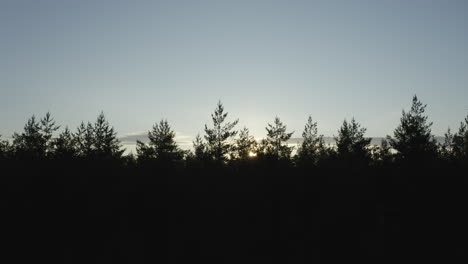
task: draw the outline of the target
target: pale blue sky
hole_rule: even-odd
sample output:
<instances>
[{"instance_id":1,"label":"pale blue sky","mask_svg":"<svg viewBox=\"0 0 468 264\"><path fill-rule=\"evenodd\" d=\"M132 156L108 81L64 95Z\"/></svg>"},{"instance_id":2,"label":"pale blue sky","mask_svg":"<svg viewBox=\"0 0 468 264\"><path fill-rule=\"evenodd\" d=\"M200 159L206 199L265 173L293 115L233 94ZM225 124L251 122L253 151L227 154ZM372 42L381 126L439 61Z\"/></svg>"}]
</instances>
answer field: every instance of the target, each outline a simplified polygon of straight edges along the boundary
<instances>
[{"instance_id":1,"label":"pale blue sky","mask_svg":"<svg viewBox=\"0 0 468 264\"><path fill-rule=\"evenodd\" d=\"M202 131L219 98L232 118L240 118L240 126L248 126L257 138L265 135L264 127L278 115L299 138L309 113L319 124L319 132L329 136L335 135L344 118L354 117L368 130L368 136L384 136L392 133L399 121L402 109L410 106L412 94L416 94L426 104L435 135L442 135L448 126L456 129L468 112L468 1L446 0L292 1L240 1L184 1L56 0L0 0L0 135L9 136L15 131L20 131L31 114L41 115L50 110L58 123L75 129L81 121L93 121L102 109L120 135L146 131L162 118L166 118L179 135L192 136Z\"/></svg>"}]
</instances>

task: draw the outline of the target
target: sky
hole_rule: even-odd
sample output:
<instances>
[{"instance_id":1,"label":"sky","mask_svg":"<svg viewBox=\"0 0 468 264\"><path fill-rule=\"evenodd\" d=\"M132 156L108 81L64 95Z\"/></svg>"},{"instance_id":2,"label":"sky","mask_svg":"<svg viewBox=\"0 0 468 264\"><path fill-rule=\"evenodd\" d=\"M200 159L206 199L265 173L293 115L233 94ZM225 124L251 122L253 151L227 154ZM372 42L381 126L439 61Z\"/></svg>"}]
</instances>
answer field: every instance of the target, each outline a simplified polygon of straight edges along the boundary
<instances>
[{"instance_id":1,"label":"sky","mask_svg":"<svg viewBox=\"0 0 468 264\"><path fill-rule=\"evenodd\" d=\"M468 0L356 0L352 1L272 0L200 1L88 0L0 0L0 134L7 137L21 131L28 118L34 114L40 118L49 110L58 124L75 129L81 121L94 121L101 110L121 136L142 135L162 118L167 119L179 138L188 141L198 133L203 134L204 124L211 122L210 116L220 99L228 113L228 120L239 119L238 129L246 125L257 139L266 136L265 126L278 116L298 138L309 115L318 123L319 133L329 136L335 136L344 119L355 118L367 131L367 136L378 137L392 134L400 119L402 109L409 109L414 93L425 103L434 134L443 135L449 126L455 131L468 113Z\"/></svg>"}]
</instances>

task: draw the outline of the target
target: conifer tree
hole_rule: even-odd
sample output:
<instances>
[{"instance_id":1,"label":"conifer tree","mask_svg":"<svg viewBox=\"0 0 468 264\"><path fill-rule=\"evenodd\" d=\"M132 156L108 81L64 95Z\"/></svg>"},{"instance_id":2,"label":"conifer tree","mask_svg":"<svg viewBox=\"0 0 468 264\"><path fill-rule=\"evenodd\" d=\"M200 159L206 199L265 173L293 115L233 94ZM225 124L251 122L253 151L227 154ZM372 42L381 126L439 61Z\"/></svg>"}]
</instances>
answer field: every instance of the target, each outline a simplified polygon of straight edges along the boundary
<instances>
[{"instance_id":1,"label":"conifer tree","mask_svg":"<svg viewBox=\"0 0 468 264\"><path fill-rule=\"evenodd\" d=\"M207 143L207 148L214 161L219 162L223 162L227 160L227 155L232 149L232 144L228 141L238 133L234 129L238 122L238 119L232 122L227 122L226 120L228 113L224 112L224 108L220 101L217 106L213 114L211 115L213 123L213 127L209 128L205 124L205 139Z\"/></svg>"},{"instance_id":2,"label":"conifer tree","mask_svg":"<svg viewBox=\"0 0 468 264\"><path fill-rule=\"evenodd\" d=\"M152 148L147 144L139 140L137 140L136 144L136 148L137 158L139 162L142 162L154 159L155 156L154 149Z\"/></svg>"},{"instance_id":3,"label":"conifer tree","mask_svg":"<svg viewBox=\"0 0 468 264\"><path fill-rule=\"evenodd\" d=\"M9 158L10 155L12 150L11 149L10 143L6 140L1 139L1 134L0 136L0 160L4 160L8 158Z\"/></svg>"},{"instance_id":4,"label":"conifer tree","mask_svg":"<svg viewBox=\"0 0 468 264\"><path fill-rule=\"evenodd\" d=\"M413 97L411 109L407 112L403 110L399 126L395 129L393 138L389 136L388 137L390 144L397 152L397 156L400 160L404 160L408 164L417 163L435 158L437 149L436 138L432 135L431 130L432 122L427 121L428 117L424 115L426 105L421 104L416 95Z\"/></svg>"},{"instance_id":5,"label":"conifer tree","mask_svg":"<svg viewBox=\"0 0 468 264\"><path fill-rule=\"evenodd\" d=\"M367 162L369 158L369 152L367 148L371 142L371 138L364 137L365 131L366 133L366 128L362 128L361 126L353 117L350 123L345 119L342 126L338 131L338 136L334 138L336 142L337 152L339 158L344 161L349 162L349 165L362 165L361 161L362 162Z\"/></svg>"},{"instance_id":6,"label":"conifer tree","mask_svg":"<svg viewBox=\"0 0 468 264\"><path fill-rule=\"evenodd\" d=\"M193 147L191 151L187 151L185 157L186 164L188 167L195 168L201 168L205 166L210 159L209 155L208 154L206 145L203 139L200 135L199 133L192 142Z\"/></svg>"},{"instance_id":7,"label":"conifer tree","mask_svg":"<svg viewBox=\"0 0 468 264\"><path fill-rule=\"evenodd\" d=\"M24 130L22 134L14 133L13 138L13 144L16 154L20 156L25 156L33 158L45 158L51 150L51 144L53 132L54 132L60 127L55 125L55 121L51 117L49 111L44 118L39 121L37 121L34 115L29 119L24 127Z\"/></svg>"},{"instance_id":8,"label":"conifer tree","mask_svg":"<svg viewBox=\"0 0 468 264\"><path fill-rule=\"evenodd\" d=\"M458 163L464 165L464 166L468 166L468 116L467 116L464 121L460 123L460 125L459 129L457 133L453 135L451 150L452 150L453 156Z\"/></svg>"},{"instance_id":9,"label":"conifer tree","mask_svg":"<svg viewBox=\"0 0 468 264\"><path fill-rule=\"evenodd\" d=\"M115 132L113 127L111 127L105 117L103 112L101 112L98 117L94 125L94 148L95 156L99 158L120 158L125 150L121 150L121 146L120 142L117 137L117 133Z\"/></svg>"},{"instance_id":10,"label":"conifer tree","mask_svg":"<svg viewBox=\"0 0 468 264\"><path fill-rule=\"evenodd\" d=\"M43 139L40 133L40 124L36 121L36 117L33 115L27 122L24 127L24 132L20 134L15 132L13 135L13 146L15 150L15 155L22 156L26 155L31 154L31 156L36 156L35 153L38 156L42 156L45 155L45 150L42 148L43 144Z\"/></svg>"},{"instance_id":11,"label":"conifer tree","mask_svg":"<svg viewBox=\"0 0 468 264\"><path fill-rule=\"evenodd\" d=\"M391 147L387 140L383 138L379 146L374 146L372 149L372 160L374 164L373 165L377 167L389 167L393 162L393 155L391 151Z\"/></svg>"},{"instance_id":12,"label":"conifer tree","mask_svg":"<svg viewBox=\"0 0 468 264\"><path fill-rule=\"evenodd\" d=\"M105 117L103 112L101 112L93 126L89 121L86 126L83 121L78 128L77 132L74 136L77 147L77 153L80 157L88 159L120 159L124 151L121 148L121 144L117 137L117 133L115 132L113 127L111 127Z\"/></svg>"},{"instance_id":13,"label":"conifer tree","mask_svg":"<svg viewBox=\"0 0 468 264\"><path fill-rule=\"evenodd\" d=\"M246 160L250 158L251 153L256 153L257 143L253 136L250 135L249 132L248 128L244 127L244 128L240 130L239 137L239 138L235 140L235 157L238 159L242 160Z\"/></svg>"},{"instance_id":14,"label":"conifer tree","mask_svg":"<svg viewBox=\"0 0 468 264\"><path fill-rule=\"evenodd\" d=\"M267 137L263 143L264 147L264 151L267 156L277 159L289 159L292 151L293 147L288 146L286 143L291 137L294 132L286 132L287 128L280 120L278 117L275 117L274 124L267 124L266 131L267 129Z\"/></svg>"},{"instance_id":15,"label":"conifer tree","mask_svg":"<svg viewBox=\"0 0 468 264\"><path fill-rule=\"evenodd\" d=\"M204 160L206 157L207 148L205 143L204 143L202 138L198 133L193 142L192 141L194 150L193 154L195 159L201 161L199 160Z\"/></svg>"},{"instance_id":16,"label":"conifer tree","mask_svg":"<svg viewBox=\"0 0 468 264\"><path fill-rule=\"evenodd\" d=\"M77 133L74 136L75 143L77 144L77 154L82 158L92 158L94 151L94 129L91 123L89 121L86 126L84 122L83 121L77 129Z\"/></svg>"},{"instance_id":17,"label":"conifer tree","mask_svg":"<svg viewBox=\"0 0 468 264\"><path fill-rule=\"evenodd\" d=\"M53 145L53 154L55 158L64 159L70 159L75 157L77 152L76 146L76 142L73 136L73 135L68 128L67 126L64 131L54 140Z\"/></svg>"},{"instance_id":18,"label":"conifer tree","mask_svg":"<svg viewBox=\"0 0 468 264\"><path fill-rule=\"evenodd\" d=\"M257 152L258 156L262 158L267 157L270 155L270 150L269 144L266 138L264 138L260 140L257 145Z\"/></svg>"},{"instance_id":19,"label":"conifer tree","mask_svg":"<svg viewBox=\"0 0 468 264\"><path fill-rule=\"evenodd\" d=\"M453 139L454 135L452 133L450 128L448 128L446 133L444 135L444 142L438 144L439 156L444 162L451 162L453 158Z\"/></svg>"},{"instance_id":20,"label":"conifer tree","mask_svg":"<svg viewBox=\"0 0 468 264\"><path fill-rule=\"evenodd\" d=\"M318 135L317 122L313 122L312 118L313 117L309 116L302 135L303 140L300 145L297 152L296 157L296 161L299 166L309 165L316 165L319 158L324 152L325 145L323 135Z\"/></svg>"},{"instance_id":21,"label":"conifer tree","mask_svg":"<svg viewBox=\"0 0 468 264\"><path fill-rule=\"evenodd\" d=\"M181 160L183 157L183 152L179 148L175 140L175 132L171 130L167 120L161 120L159 123L154 125L152 131L148 131L149 144L145 144L139 140L137 143L137 153L139 158L144 159L156 159L162 161L171 162Z\"/></svg>"},{"instance_id":22,"label":"conifer tree","mask_svg":"<svg viewBox=\"0 0 468 264\"><path fill-rule=\"evenodd\" d=\"M59 129L60 127L55 124L55 122L51 116L51 115L48 111L45 116L41 119L40 124L41 122L40 128L41 126L41 133L43 136L45 143L46 152L48 153L52 153L53 149L53 143L52 139L53 133Z\"/></svg>"}]
</instances>

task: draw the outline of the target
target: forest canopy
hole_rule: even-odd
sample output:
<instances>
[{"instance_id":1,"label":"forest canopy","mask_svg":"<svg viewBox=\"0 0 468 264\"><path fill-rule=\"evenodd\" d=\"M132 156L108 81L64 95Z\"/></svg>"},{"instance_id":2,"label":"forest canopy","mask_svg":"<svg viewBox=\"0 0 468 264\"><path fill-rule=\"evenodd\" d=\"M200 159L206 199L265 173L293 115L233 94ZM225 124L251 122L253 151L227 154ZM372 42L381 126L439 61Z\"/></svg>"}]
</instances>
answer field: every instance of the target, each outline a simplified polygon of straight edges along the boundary
<instances>
[{"instance_id":1,"label":"forest canopy","mask_svg":"<svg viewBox=\"0 0 468 264\"><path fill-rule=\"evenodd\" d=\"M114 128L108 122L103 112L99 114L95 122L82 122L74 131L66 127L59 133L61 126L57 125L51 114L47 112L43 118L32 116L26 123L22 132L14 133L10 142L0 136L0 161L46 160L111 162L136 165L150 165L178 167L239 166L272 163L301 168L320 167L352 167L425 166L468 166L468 115L460 124L460 128L453 134L449 128L442 143L438 143L431 131L432 124L425 112L426 107L415 94L409 111L402 111L401 119L392 136L388 136L377 145L371 145L371 138L366 136L366 128L353 118L349 121L345 119L334 138L335 144L326 144L323 135L318 134L319 123L313 121L313 117L309 116L301 134L303 139L296 145L287 143L295 132L289 130L277 115L265 128L268 137L260 141L256 141L247 127L238 128L239 119L229 120L229 115L220 100L211 116L213 124L205 124L203 135L197 135L190 150L184 150L176 143L176 135L168 121L164 119L156 122L148 133L149 143L136 142L136 154L124 155L124 148Z\"/></svg>"}]
</instances>

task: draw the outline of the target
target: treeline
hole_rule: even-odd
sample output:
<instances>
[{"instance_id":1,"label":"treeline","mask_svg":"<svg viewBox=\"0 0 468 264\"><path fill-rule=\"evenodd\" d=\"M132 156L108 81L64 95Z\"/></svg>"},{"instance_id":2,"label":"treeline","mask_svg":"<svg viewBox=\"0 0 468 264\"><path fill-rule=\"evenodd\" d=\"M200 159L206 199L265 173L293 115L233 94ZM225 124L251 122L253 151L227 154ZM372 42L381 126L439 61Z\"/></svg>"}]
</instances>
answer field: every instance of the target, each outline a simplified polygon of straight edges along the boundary
<instances>
[{"instance_id":1,"label":"treeline","mask_svg":"<svg viewBox=\"0 0 468 264\"><path fill-rule=\"evenodd\" d=\"M148 134L149 143L137 142L137 155L125 155L115 131L102 114L92 123L82 123L74 133L67 128L57 135L53 136L60 128L49 114L39 120L32 116L21 133L14 133L12 143L2 140L0 164L3 170L0 179L0 206L8 232L4 232L3 239L8 242L3 250L19 263L27 263L26 257L56 258L61 263L97 262L102 263L182 263L212 260L217 263L310 263L316 261L338 262L351 259L374 261L379 258L395 262L405 258L416 261L440 259L446 261L466 256L467 217L463 210L468 200L466 173L468 146L467 117L455 134L448 132L444 144L437 144L431 132L431 124L424 114L425 106L414 96L411 110L403 112L399 126L380 146L371 146L365 130L356 120L344 121L336 137L336 145L327 145L312 118L308 119L302 134L303 140L295 151L287 143L292 134L278 117L266 127L268 137L257 143L246 128L238 129L238 120L229 120L222 104L218 104L212 116L212 123L205 126L204 135L196 136L192 150L184 151L176 143L174 133L166 119L156 123Z\"/></svg>"},{"instance_id":2,"label":"treeline","mask_svg":"<svg viewBox=\"0 0 468 264\"><path fill-rule=\"evenodd\" d=\"M258 143L246 127L237 130L238 119L231 122L227 120L228 115L220 101L212 115L212 125L205 125L204 135L197 135L194 141L192 150L182 150L175 141L176 135L167 120L162 120L154 125L148 133L149 143L136 142L136 155L123 155L124 150L115 130L108 122L102 112L95 122L81 123L74 133L67 127L54 138L53 134L60 128L48 112L41 120L33 116L27 122L22 133L14 133L12 142L0 139L0 161L80 161L121 164L128 166L158 166L183 168L230 167L262 165L278 165L284 167L312 168L345 167L390 167L413 166L438 167L460 167L468 165L468 117L461 123L457 132L453 134L449 129L445 135L445 142L437 143L431 131L432 124L424 113L426 106L414 95L410 111L402 111L400 123L394 131L393 136L388 136L377 146L370 145L371 138L365 136L366 129L354 119L344 121L335 138L336 144L325 144L324 137L318 133L318 125L310 115L302 133L302 139L293 156L294 147L287 144L293 133L287 130L287 126L277 117L266 127L267 137Z\"/></svg>"}]
</instances>

